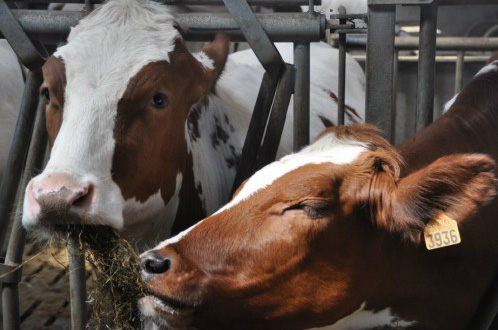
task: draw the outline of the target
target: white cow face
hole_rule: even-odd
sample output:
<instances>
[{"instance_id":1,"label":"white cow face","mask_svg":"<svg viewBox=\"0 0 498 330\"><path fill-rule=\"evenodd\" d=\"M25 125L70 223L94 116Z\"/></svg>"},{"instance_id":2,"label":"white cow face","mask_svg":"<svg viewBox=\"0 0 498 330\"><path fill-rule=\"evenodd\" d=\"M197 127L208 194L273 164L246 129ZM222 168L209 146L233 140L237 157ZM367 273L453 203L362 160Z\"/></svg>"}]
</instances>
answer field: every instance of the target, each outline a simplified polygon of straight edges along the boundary
<instances>
[{"instance_id":1,"label":"white cow face","mask_svg":"<svg viewBox=\"0 0 498 330\"><path fill-rule=\"evenodd\" d=\"M205 48L198 61L187 51L167 9L162 5L145 1L127 0L109 2L81 21L72 31L65 46L60 47L43 68L44 82L41 88L41 95L47 98L46 121L51 147L51 157L43 173L31 180L27 188L24 205L23 223L25 227L46 228L67 223L84 224L102 224L120 230L134 223L155 217L168 206L175 212L186 160L184 127L190 108L209 93L226 60L228 40L221 35Z\"/></svg>"}]
</instances>

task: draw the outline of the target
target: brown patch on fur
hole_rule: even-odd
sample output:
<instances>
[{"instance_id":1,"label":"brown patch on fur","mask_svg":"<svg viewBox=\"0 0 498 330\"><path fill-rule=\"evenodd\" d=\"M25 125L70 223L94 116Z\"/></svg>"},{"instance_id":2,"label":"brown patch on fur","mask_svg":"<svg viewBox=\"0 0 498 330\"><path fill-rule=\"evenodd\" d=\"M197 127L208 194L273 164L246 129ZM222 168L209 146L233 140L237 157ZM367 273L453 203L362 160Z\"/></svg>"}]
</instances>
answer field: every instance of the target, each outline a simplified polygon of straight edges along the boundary
<instances>
[{"instance_id":1,"label":"brown patch on fur","mask_svg":"<svg viewBox=\"0 0 498 330\"><path fill-rule=\"evenodd\" d=\"M50 143L53 144L61 126L63 118L64 96L66 85L65 65L61 59L52 56L47 60L42 69L44 80L40 90L47 88L51 99L47 102L46 109L46 125Z\"/></svg>"},{"instance_id":2,"label":"brown patch on fur","mask_svg":"<svg viewBox=\"0 0 498 330\"><path fill-rule=\"evenodd\" d=\"M348 117L351 122L356 123L358 122L358 119L362 119L361 118L358 113L355 109L345 104L344 108L346 116ZM338 96L332 91L328 89L323 89L323 91L328 93L331 98L337 103L338 103Z\"/></svg>"},{"instance_id":3,"label":"brown patch on fur","mask_svg":"<svg viewBox=\"0 0 498 330\"><path fill-rule=\"evenodd\" d=\"M119 102L114 133L116 144L112 171L115 182L120 186L123 196L127 199L134 197L142 203L160 190L164 201L169 201L175 190L176 177L179 172L185 174L187 160L184 128L191 107L208 94L222 69L226 59L226 53L216 53L224 51L218 43L206 45L206 52L213 57L216 67L212 70L207 69L193 57L180 40L177 40L175 51L171 53L170 62L157 62L148 64L131 79L123 96ZM168 99L162 110L153 106L152 99L156 93L163 93ZM193 118L192 127L194 135L200 136L194 123L196 118Z\"/></svg>"}]
</instances>

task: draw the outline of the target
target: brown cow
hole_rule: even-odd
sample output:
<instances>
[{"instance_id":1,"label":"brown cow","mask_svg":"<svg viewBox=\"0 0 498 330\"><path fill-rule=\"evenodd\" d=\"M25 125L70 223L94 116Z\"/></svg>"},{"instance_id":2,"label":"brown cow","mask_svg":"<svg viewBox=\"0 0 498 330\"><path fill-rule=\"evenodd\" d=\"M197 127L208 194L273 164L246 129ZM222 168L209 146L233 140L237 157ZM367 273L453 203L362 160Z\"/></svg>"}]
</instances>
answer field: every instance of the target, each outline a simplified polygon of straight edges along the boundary
<instances>
[{"instance_id":1,"label":"brown cow","mask_svg":"<svg viewBox=\"0 0 498 330\"><path fill-rule=\"evenodd\" d=\"M450 110L436 122L396 150L370 126L341 127L327 131L311 146L266 167L247 180L230 203L189 230L143 254L143 274L150 294L140 300L142 314L156 323L179 329L193 328L200 329L361 329L370 328L462 329L467 327L497 270L498 244L498 199L493 199L496 188L496 161L498 157L498 69L495 63L471 82L459 95ZM441 228L424 242L424 230L434 229L434 222L445 217L455 220L460 230L461 244L454 228ZM426 243L428 247L451 245L437 250L427 250Z\"/></svg>"}]
</instances>

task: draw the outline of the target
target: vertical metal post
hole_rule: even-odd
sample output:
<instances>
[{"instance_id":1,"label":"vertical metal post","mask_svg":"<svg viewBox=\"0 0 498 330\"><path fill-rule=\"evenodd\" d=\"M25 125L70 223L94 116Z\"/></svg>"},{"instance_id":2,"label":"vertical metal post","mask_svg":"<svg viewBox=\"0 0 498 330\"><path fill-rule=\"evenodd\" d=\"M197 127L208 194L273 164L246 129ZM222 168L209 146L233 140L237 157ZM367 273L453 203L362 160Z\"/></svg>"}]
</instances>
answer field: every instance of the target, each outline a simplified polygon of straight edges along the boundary
<instances>
[{"instance_id":1,"label":"vertical metal post","mask_svg":"<svg viewBox=\"0 0 498 330\"><path fill-rule=\"evenodd\" d=\"M275 97L264 138L256 165L256 170L260 169L269 163L275 160L285 122L287 112L294 85L294 66L287 64L285 66L275 94Z\"/></svg>"},{"instance_id":2,"label":"vertical metal post","mask_svg":"<svg viewBox=\"0 0 498 330\"><path fill-rule=\"evenodd\" d=\"M42 77L41 70L37 70L28 73L22 99L21 107L18 118L5 170L0 188L0 247L3 247L6 233L9 226L10 218L24 167L26 160L36 114L38 98L38 89L42 82Z\"/></svg>"},{"instance_id":3,"label":"vertical metal post","mask_svg":"<svg viewBox=\"0 0 498 330\"><path fill-rule=\"evenodd\" d=\"M299 151L304 146L308 145L310 140L310 42L298 42L294 44L294 59L295 73L294 96L294 134L293 147L294 151Z\"/></svg>"},{"instance_id":4,"label":"vertical metal post","mask_svg":"<svg viewBox=\"0 0 498 330\"><path fill-rule=\"evenodd\" d=\"M86 329L87 314L86 299L85 265L85 258L84 253L81 249L79 239L76 237L69 237L68 241L69 263L70 298L71 304L71 330L82 330Z\"/></svg>"},{"instance_id":5,"label":"vertical metal post","mask_svg":"<svg viewBox=\"0 0 498 330\"><path fill-rule=\"evenodd\" d=\"M42 168L47 142L47 136L44 113L45 102L43 100L38 103L36 123L31 144L20 186L24 191L32 175L38 170ZM15 267L21 264L26 234L21 224L22 218L23 199L24 194L21 194L16 207L16 215L13 223L5 260L6 265ZM19 296L18 282L2 283L2 302L3 328L6 330L13 330L20 329ZM28 77L33 75L31 72ZM35 89L37 94L38 88Z\"/></svg>"},{"instance_id":6,"label":"vertical metal post","mask_svg":"<svg viewBox=\"0 0 498 330\"><path fill-rule=\"evenodd\" d=\"M345 90L346 68L346 34L339 32L339 72L338 77L339 81L338 86L338 116L337 125L344 125L345 121ZM346 20L340 20L340 24L344 24Z\"/></svg>"},{"instance_id":7,"label":"vertical metal post","mask_svg":"<svg viewBox=\"0 0 498 330\"><path fill-rule=\"evenodd\" d=\"M393 134L392 132L393 140L393 144L396 145L398 141L397 140L398 134L399 132L397 128L396 122L398 117L397 108L397 84L398 80L399 62L399 50L395 50L394 56L393 81L393 93L392 97L393 101L393 112L392 116L393 126ZM406 117L406 110L405 110L403 115L403 119L407 118ZM404 130L401 131L404 133Z\"/></svg>"},{"instance_id":8,"label":"vertical metal post","mask_svg":"<svg viewBox=\"0 0 498 330\"><path fill-rule=\"evenodd\" d=\"M455 95L459 93L461 91L463 83L463 71L464 67L465 51L459 51L458 54L456 63L455 74L455 89L454 91Z\"/></svg>"},{"instance_id":9,"label":"vertical metal post","mask_svg":"<svg viewBox=\"0 0 498 330\"><path fill-rule=\"evenodd\" d=\"M338 112L337 125L344 125L345 121L345 90L346 68L346 34L339 31L339 57L338 90L338 103L337 101L338 108ZM340 14L346 14L346 9L341 5L338 10ZM339 22L341 25L346 23L346 19L340 19Z\"/></svg>"},{"instance_id":10,"label":"vertical metal post","mask_svg":"<svg viewBox=\"0 0 498 330\"><path fill-rule=\"evenodd\" d=\"M421 6L420 38L419 49L418 75L417 92L416 126L414 130L419 131L428 125L433 122L434 102L434 89L435 69L436 63L435 59L436 45L437 23L437 17L438 3Z\"/></svg>"},{"instance_id":11,"label":"vertical metal post","mask_svg":"<svg viewBox=\"0 0 498 330\"><path fill-rule=\"evenodd\" d=\"M393 5L373 5L369 4L368 21L369 26L368 30L366 70L367 78L366 109L366 121L375 124L384 131L387 138L392 142L393 138L392 130L393 124L392 118L393 110L393 88L394 48L395 26L395 17L396 7Z\"/></svg>"}]
</instances>

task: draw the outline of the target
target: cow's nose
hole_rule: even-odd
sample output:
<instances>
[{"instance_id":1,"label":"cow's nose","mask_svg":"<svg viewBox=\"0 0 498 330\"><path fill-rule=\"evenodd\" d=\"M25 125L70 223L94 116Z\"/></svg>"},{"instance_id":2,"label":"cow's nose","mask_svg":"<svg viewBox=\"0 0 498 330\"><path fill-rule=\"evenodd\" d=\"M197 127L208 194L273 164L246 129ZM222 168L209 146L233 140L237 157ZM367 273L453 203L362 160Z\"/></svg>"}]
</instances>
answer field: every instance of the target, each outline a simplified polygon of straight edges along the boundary
<instances>
[{"instance_id":1,"label":"cow's nose","mask_svg":"<svg viewBox=\"0 0 498 330\"><path fill-rule=\"evenodd\" d=\"M141 269L143 274L147 276L148 275L155 275L162 274L168 271L171 267L171 260L169 257L162 255L158 250L152 250L154 251L149 251L141 255Z\"/></svg>"},{"instance_id":2,"label":"cow's nose","mask_svg":"<svg viewBox=\"0 0 498 330\"><path fill-rule=\"evenodd\" d=\"M90 209L93 195L94 185L91 183L78 183L71 179L70 175L60 174L50 174L45 179L40 182L32 182L28 200L30 209L34 217L39 219L44 222L57 223L60 221L67 222L67 217L74 218L84 218Z\"/></svg>"}]
</instances>

